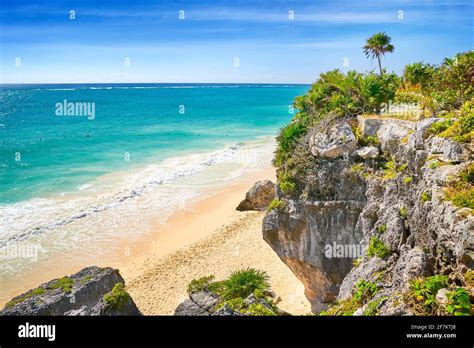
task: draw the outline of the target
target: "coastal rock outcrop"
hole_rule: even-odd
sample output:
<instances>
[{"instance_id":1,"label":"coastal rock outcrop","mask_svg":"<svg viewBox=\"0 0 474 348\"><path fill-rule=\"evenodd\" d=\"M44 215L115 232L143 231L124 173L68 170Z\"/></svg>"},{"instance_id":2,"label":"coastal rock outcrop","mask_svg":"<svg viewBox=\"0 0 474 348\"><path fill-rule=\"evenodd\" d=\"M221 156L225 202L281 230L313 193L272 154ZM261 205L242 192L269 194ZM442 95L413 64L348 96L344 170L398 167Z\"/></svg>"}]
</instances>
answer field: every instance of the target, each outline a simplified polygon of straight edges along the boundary
<instances>
[{"instance_id":1,"label":"coastal rock outcrop","mask_svg":"<svg viewBox=\"0 0 474 348\"><path fill-rule=\"evenodd\" d=\"M357 142L355 136L350 127L347 123L339 123L329 128L327 131L316 131L311 134L309 138L309 144L311 153L315 156L319 156L327 158L336 158L353 151L357 148Z\"/></svg>"},{"instance_id":2,"label":"coastal rock outcrop","mask_svg":"<svg viewBox=\"0 0 474 348\"><path fill-rule=\"evenodd\" d=\"M359 117L357 122L337 121L331 130L312 128L302 144L313 157L310 163L292 179L299 191L287 194L277 191L279 206L267 213L263 223L263 237L302 282L314 312L319 312L338 301L351 301L356 290L375 289L371 295L371 305L365 304L352 313L376 313L384 315L414 314L403 298L412 279L438 274L446 274L458 284L465 284L464 275L472 263L474 232L474 217L471 209L458 207L445 197L447 188L456 183L461 172L472 173L473 157L470 145L431 135L427 131L436 118L415 122L378 117ZM353 140L351 126L361 138L358 143ZM366 137L371 137L372 146L367 147Z\"/></svg>"},{"instance_id":3,"label":"coastal rock outcrop","mask_svg":"<svg viewBox=\"0 0 474 348\"><path fill-rule=\"evenodd\" d=\"M55 279L43 284L38 287L16 297L6 304L0 315L65 315L72 316L95 315L142 315L133 300L124 288L124 280L117 269L92 266L83 269L75 274L58 279Z\"/></svg>"},{"instance_id":4,"label":"coastal rock outcrop","mask_svg":"<svg viewBox=\"0 0 474 348\"><path fill-rule=\"evenodd\" d=\"M275 198L275 184L269 180L256 182L252 187L246 194L245 199L240 203L236 209L239 211L256 210L265 210L273 199Z\"/></svg>"}]
</instances>

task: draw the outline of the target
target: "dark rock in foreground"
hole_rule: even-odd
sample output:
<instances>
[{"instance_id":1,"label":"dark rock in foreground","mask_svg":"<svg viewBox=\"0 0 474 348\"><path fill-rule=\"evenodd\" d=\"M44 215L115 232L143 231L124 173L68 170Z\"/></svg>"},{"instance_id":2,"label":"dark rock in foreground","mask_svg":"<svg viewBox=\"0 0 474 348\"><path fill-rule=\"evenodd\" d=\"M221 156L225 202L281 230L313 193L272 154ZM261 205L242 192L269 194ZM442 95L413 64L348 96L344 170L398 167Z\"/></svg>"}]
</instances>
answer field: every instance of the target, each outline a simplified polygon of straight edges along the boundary
<instances>
[{"instance_id":1,"label":"dark rock in foreground","mask_svg":"<svg viewBox=\"0 0 474 348\"><path fill-rule=\"evenodd\" d=\"M252 187L246 194L246 198L240 203L236 209L239 211L256 210L265 210L273 199L275 198L275 184L269 180L256 182Z\"/></svg>"},{"instance_id":2,"label":"dark rock in foreground","mask_svg":"<svg viewBox=\"0 0 474 348\"><path fill-rule=\"evenodd\" d=\"M33 316L44 315L142 315L130 296L123 288L125 283L118 270L110 268L101 268L93 266L83 269L75 274L58 279L55 279L43 284L38 287L16 297L6 304L0 315L29 315Z\"/></svg>"}]
</instances>

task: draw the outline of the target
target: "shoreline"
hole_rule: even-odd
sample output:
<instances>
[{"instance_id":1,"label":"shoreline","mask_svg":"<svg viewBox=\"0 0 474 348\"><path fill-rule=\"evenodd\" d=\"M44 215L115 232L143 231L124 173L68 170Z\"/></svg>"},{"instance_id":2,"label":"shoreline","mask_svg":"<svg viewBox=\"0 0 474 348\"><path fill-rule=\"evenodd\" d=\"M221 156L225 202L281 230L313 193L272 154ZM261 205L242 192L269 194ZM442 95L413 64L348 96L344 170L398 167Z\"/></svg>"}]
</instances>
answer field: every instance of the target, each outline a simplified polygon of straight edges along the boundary
<instances>
[{"instance_id":1,"label":"shoreline","mask_svg":"<svg viewBox=\"0 0 474 348\"><path fill-rule=\"evenodd\" d=\"M275 170L270 167L212 196L197 202L188 209L177 213L170 221L169 230L175 229L175 233L164 233L156 242L151 244L148 254L140 256L132 262L123 264L119 268L126 282L127 289L141 311L147 315L172 315L178 304L187 298L186 288L190 280L204 276L214 275L216 280L225 279L233 270L251 267L267 272L272 289L281 300L278 307L292 314L305 314L311 311L311 307L304 294L304 286L263 239L261 232L261 225L265 212L252 211L238 212L235 208L255 181L269 179L275 181ZM186 233L181 232L186 227Z\"/></svg>"},{"instance_id":2,"label":"shoreline","mask_svg":"<svg viewBox=\"0 0 474 348\"><path fill-rule=\"evenodd\" d=\"M304 287L261 237L261 225L264 212L239 212L235 209L255 181L269 179L275 182L275 170L269 163L253 171L247 172L223 185L216 185L216 190L192 200L184 208L175 210L164 224L158 217L151 225L152 233L142 235L138 241L117 242L114 249L123 251L113 259L97 257L93 264L97 266L118 268L124 279L128 290L143 313L154 315L173 314L175 307L186 297L186 285L194 278L214 274L217 280L228 276L230 272L238 268L254 267L269 273L272 290L283 299L279 306L284 310L293 314L304 314L310 312L310 306L304 295ZM25 281L15 288L10 285L3 293L0 300L3 305L15 296L54 278L72 274L92 264L65 263L63 255L48 261L49 267L41 265L24 276Z\"/></svg>"}]
</instances>

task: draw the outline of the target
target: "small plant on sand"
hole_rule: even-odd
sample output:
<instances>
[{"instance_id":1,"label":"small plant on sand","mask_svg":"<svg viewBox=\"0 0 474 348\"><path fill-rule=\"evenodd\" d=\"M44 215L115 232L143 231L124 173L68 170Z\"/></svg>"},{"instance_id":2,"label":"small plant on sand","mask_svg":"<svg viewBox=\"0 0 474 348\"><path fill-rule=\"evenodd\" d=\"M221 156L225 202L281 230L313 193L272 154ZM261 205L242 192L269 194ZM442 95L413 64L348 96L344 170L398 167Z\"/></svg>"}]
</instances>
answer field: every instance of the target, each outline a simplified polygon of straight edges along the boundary
<instances>
[{"instance_id":1,"label":"small plant on sand","mask_svg":"<svg viewBox=\"0 0 474 348\"><path fill-rule=\"evenodd\" d=\"M268 276L265 272L261 271L251 268L245 269L232 272L228 279L224 280L224 288L221 296L225 299L231 299L239 297L241 298L245 298L252 294L257 290L262 292L266 292L270 290L270 286L268 282Z\"/></svg>"}]
</instances>

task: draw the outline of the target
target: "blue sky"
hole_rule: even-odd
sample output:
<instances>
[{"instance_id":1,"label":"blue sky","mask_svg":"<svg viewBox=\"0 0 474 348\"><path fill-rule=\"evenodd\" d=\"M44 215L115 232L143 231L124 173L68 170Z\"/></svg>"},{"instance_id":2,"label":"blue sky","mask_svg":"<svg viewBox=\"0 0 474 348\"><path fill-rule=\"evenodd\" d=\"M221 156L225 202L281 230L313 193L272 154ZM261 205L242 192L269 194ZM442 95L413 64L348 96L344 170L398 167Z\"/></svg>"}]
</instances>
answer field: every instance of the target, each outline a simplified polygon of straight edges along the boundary
<instances>
[{"instance_id":1,"label":"blue sky","mask_svg":"<svg viewBox=\"0 0 474 348\"><path fill-rule=\"evenodd\" d=\"M0 83L146 82L221 82L312 83L320 72L335 68L364 71L376 68L376 62L366 59L361 49L367 37L376 32L384 31L391 36L396 51L384 59L383 66L400 73L405 64L415 61L438 63L447 56L473 48L473 0L376 0L290 1L270 0L238 1L209 0L191 1L96 0L44 1L0 0ZM70 19L70 11L75 11L75 19ZM179 19L180 11L184 11L184 19ZM343 63L347 57L347 68Z\"/></svg>"}]
</instances>

